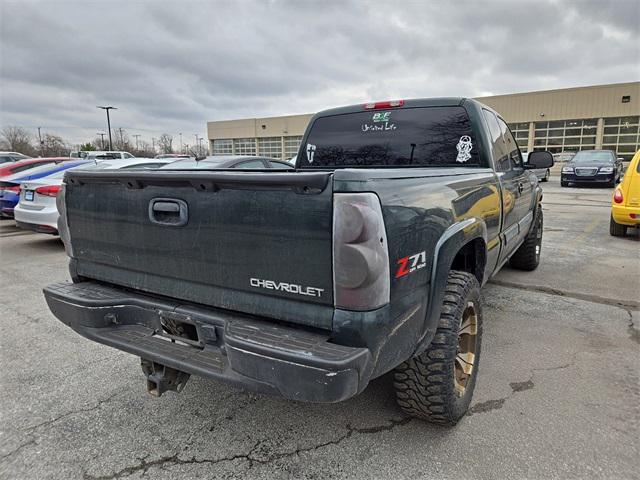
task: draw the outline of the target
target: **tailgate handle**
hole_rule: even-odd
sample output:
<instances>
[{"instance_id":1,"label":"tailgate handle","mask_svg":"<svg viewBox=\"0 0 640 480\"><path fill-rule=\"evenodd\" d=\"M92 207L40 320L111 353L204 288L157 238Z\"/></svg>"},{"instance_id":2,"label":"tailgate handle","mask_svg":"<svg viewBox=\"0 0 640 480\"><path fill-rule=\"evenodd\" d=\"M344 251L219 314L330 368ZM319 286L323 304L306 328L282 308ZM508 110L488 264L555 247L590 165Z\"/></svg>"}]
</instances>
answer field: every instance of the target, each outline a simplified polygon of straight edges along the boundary
<instances>
[{"instance_id":1,"label":"tailgate handle","mask_svg":"<svg viewBox=\"0 0 640 480\"><path fill-rule=\"evenodd\" d=\"M150 201L148 213L149 213L149 218L152 223L168 226L185 226L188 222L188 208L186 202L178 199L162 198L155 198Z\"/></svg>"},{"instance_id":2,"label":"tailgate handle","mask_svg":"<svg viewBox=\"0 0 640 480\"><path fill-rule=\"evenodd\" d=\"M173 202L162 202L158 201L153 204L153 208L154 212L178 212L180 211L180 207L177 203Z\"/></svg>"}]
</instances>

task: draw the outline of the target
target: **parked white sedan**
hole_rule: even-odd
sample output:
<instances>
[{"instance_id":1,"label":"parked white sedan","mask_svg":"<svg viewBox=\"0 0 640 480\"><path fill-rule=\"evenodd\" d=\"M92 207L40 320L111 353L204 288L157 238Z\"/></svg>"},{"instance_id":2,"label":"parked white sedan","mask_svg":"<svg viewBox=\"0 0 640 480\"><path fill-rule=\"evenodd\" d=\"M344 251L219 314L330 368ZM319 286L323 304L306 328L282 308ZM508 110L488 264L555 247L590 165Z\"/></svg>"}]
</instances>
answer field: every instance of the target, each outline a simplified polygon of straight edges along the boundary
<instances>
[{"instance_id":1,"label":"parked white sedan","mask_svg":"<svg viewBox=\"0 0 640 480\"><path fill-rule=\"evenodd\" d=\"M19 202L14 209L14 217L18 227L37 232L58 235L57 223L59 215L56 205L56 197L61 188L66 171L60 171L49 176L22 183ZM140 168L147 169L156 168L175 161L174 158L163 159L141 158L104 160L94 164L84 165L75 168L84 170L91 169L129 169Z\"/></svg>"}]
</instances>

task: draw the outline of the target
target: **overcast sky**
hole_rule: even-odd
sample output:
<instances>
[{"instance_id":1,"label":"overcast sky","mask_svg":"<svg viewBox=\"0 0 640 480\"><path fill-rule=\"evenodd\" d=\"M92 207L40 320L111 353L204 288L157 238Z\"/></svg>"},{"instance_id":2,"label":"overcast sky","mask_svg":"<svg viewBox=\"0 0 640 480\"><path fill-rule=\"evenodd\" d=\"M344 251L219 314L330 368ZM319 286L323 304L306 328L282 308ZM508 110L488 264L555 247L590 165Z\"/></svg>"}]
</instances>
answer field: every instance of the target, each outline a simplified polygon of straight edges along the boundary
<instances>
[{"instance_id":1,"label":"overcast sky","mask_svg":"<svg viewBox=\"0 0 640 480\"><path fill-rule=\"evenodd\" d=\"M193 134L205 135L206 121L313 112L324 108L379 99L442 96L476 96L640 80L640 2L636 0L576 2L558 1L438 1L402 2L380 1L212 1L190 2L168 1L0 1L1 44L0 59L0 126L19 125L35 130L38 125L73 142L92 140L98 131L106 131L104 112L95 105L114 105L112 128L122 127L147 139L165 132L176 136L180 132L193 141Z\"/></svg>"}]
</instances>

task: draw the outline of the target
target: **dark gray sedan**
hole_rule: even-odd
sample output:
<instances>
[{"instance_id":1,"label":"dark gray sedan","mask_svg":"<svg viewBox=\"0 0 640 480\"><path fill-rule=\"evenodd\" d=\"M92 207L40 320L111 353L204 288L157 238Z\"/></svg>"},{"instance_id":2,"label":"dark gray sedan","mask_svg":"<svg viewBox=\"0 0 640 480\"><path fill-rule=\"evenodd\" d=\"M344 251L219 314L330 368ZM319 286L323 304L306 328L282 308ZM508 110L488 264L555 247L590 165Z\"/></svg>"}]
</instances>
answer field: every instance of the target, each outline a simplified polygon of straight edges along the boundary
<instances>
[{"instance_id":1,"label":"dark gray sedan","mask_svg":"<svg viewBox=\"0 0 640 480\"><path fill-rule=\"evenodd\" d=\"M176 161L162 167L162 169L186 170L197 169L261 169L293 169L294 167L287 162L267 157L234 155L228 156L210 156L200 160L186 159Z\"/></svg>"}]
</instances>

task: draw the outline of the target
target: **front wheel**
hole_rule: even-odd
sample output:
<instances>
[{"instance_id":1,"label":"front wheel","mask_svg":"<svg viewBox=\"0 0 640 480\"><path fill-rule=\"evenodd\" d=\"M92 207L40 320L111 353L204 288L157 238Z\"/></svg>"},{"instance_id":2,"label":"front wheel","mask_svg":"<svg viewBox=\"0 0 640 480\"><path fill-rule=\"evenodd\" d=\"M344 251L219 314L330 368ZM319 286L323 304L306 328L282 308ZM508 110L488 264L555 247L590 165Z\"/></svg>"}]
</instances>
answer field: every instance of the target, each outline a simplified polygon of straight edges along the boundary
<instances>
[{"instance_id":1,"label":"front wheel","mask_svg":"<svg viewBox=\"0 0 640 480\"><path fill-rule=\"evenodd\" d=\"M547 168L544 178L540 181L544 182L548 182L550 178L550 170L548 169Z\"/></svg>"},{"instance_id":2,"label":"front wheel","mask_svg":"<svg viewBox=\"0 0 640 480\"><path fill-rule=\"evenodd\" d=\"M482 328L482 314L480 296L480 286L475 276L467 272L453 270L449 273L437 330L429 347L422 353L406 361L394 370L394 385L397 401L402 410L409 415L441 425L453 426L465 415L469 407L475 386L479 364Z\"/></svg>"},{"instance_id":3,"label":"front wheel","mask_svg":"<svg viewBox=\"0 0 640 480\"><path fill-rule=\"evenodd\" d=\"M535 270L539 266L541 252L543 228L543 216L542 209L539 205L534 223L530 229L524 242L513 255L510 260L510 265L514 268L527 271Z\"/></svg>"},{"instance_id":4,"label":"front wheel","mask_svg":"<svg viewBox=\"0 0 640 480\"><path fill-rule=\"evenodd\" d=\"M561 187L568 187L569 183L570 182L562 181L561 182Z\"/></svg>"}]
</instances>

